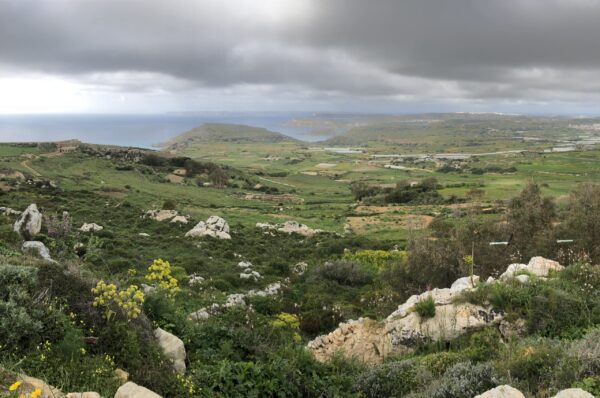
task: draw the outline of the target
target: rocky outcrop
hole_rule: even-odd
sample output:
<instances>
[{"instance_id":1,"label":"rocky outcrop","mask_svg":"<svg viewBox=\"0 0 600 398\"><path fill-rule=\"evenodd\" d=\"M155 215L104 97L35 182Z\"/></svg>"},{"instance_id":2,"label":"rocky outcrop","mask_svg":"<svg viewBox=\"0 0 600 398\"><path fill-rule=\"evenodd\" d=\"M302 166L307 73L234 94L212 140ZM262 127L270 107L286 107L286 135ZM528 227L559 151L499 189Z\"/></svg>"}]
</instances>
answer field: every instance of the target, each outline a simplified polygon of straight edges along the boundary
<instances>
[{"instance_id":1,"label":"rocky outcrop","mask_svg":"<svg viewBox=\"0 0 600 398\"><path fill-rule=\"evenodd\" d=\"M22 246L22 251L25 252L32 253L36 255L46 261L53 263L58 263L52 259L48 248L42 242L36 241L25 241Z\"/></svg>"},{"instance_id":2,"label":"rocky outcrop","mask_svg":"<svg viewBox=\"0 0 600 398\"><path fill-rule=\"evenodd\" d=\"M520 391L508 385L502 385L476 396L475 398L525 398L525 395ZM556 394L551 398L594 398L593 395L579 388L573 388L569 389L563 390Z\"/></svg>"},{"instance_id":3,"label":"rocky outcrop","mask_svg":"<svg viewBox=\"0 0 600 398\"><path fill-rule=\"evenodd\" d=\"M209 236L220 239L231 239L230 233L230 229L228 224L223 218L216 216L210 216L206 221L202 221L197 224L192 230L188 231L185 235L187 237L198 237Z\"/></svg>"},{"instance_id":4,"label":"rocky outcrop","mask_svg":"<svg viewBox=\"0 0 600 398\"><path fill-rule=\"evenodd\" d=\"M516 278L523 282L527 282L529 278L519 278L519 276L524 276L531 275L542 278L545 278L549 276L550 272L558 272L565 268L557 262L552 260L546 259L542 257L532 257L528 264L523 264L515 263L509 265L504 273L500 275L499 279L504 281L512 278Z\"/></svg>"},{"instance_id":5,"label":"rocky outcrop","mask_svg":"<svg viewBox=\"0 0 600 398\"><path fill-rule=\"evenodd\" d=\"M149 210L145 213L144 218L149 218L153 220L161 222L163 221L170 220L177 216L178 216L178 212L175 210Z\"/></svg>"},{"instance_id":6,"label":"rocky outcrop","mask_svg":"<svg viewBox=\"0 0 600 398\"><path fill-rule=\"evenodd\" d=\"M391 342L385 332L385 325L370 319L360 318L357 320L351 320L345 323L341 323L337 329L327 335L319 336L308 344L308 348L313 354L316 360L324 363L337 353L340 353L346 357L356 359L365 363L381 363L385 357L390 354L392 349Z\"/></svg>"},{"instance_id":7,"label":"rocky outcrop","mask_svg":"<svg viewBox=\"0 0 600 398\"><path fill-rule=\"evenodd\" d=\"M222 305L214 302L210 307L206 307L192 313L188 316L188 320L199 321L205 320L224 311L224 310L228 308L246 305L246 298L255 297L266 297L278 295L283 287L283 285L279 282L268 284L264 289L258 290L251 290L244 294L241 293L231 294L227 296L225 304Z\"/></svg>"},{"instance_id":8,"label":"rocky outcrop","mask_svg":"<svg viewBox=\"0 0 600 398\"><path fill-rule=\"evenodd\" d=\"M169 358L173 363L173 368L177 373L184 374L186 370L186 363L185 365L186 353L183 341L176 336L160 328L158 328L153 331L155 336L161 349L167 358Z\"/></svg>"},{"instance_id":9,"label":"rocky outcrop","mask_svg":"<svg viewBox=\"0 0 600 398\"><path fill-rule=\"evenodd\" d=\"M127 382L118 389L114 397L115 398L162 398L161 396L150 390L144 387L138 385L132 382Z\"/></svg>"},{"instance_id":10,"label":"rocky outcrop","mask_svg":"<svg viewBox=\"0 0 600 398\"><path fill-rule=\"evenodd\" d=\"M290 234L293 233L308 237L323 232L322 230L318 229L313 229L304 224L301 224L296 221L287 221L282 224L258 223L257 222L256 227L265 230L276 230L276 231Z\"/></svg>"},{"instance_id":11,"label":"rocky outcrop","mask_svg":"<svg viewBox=\"0 0 600 398\"><path fill-rule=\"evenodd\" d=\"M95 223L84 223L79 229L80 231L85 232L96 232L100 231L104 229L104 227Z\"/></svg>"},{"instance_id":12,"label":"rocky outcrop","mask_svg":"<svg viewBox=\"0 0 600 398\"><path fill-rule=\"evenodd\" d=\"M38 209L36 204L30 204L27 208L21 215L15 223L13 228L23 239L28 240L32 239L36 235L40 233L42 225L42 215Z\"/></svg>"},{"instance_id":13,"label":"rocky outcrop","mask_svg":"<svg viewBox=\"0 0 600 398\"><path fill-rule=\"evenodd\" d=\"M390 354L409 352L418 344L436 341L449 341L471 331L502 322L504 314L496 312L492 307L472 304L460 299L464 292L476 289L479 281L479 276L461 278L454 282L450 288L433 289L418 295L413 295L382 322L378 322L368 319L361 319L340 324L338 328L329 334L318 337L308 343L308 348L317 360L326 361L338 351L351 358L356 358L368 363L380 363ZM511 265L505 274L525 269L530 273L539 277L547 277L552 270L559 271L563 268L558 262L534 256L528 265L518 266ZM415 305L423 300L432 300L435 305L435 314L428 318L421 317L415 309ZM520 334L521 324L504 324L502 329L506 335Z\"/></svg>"},{"instance_id":14,"label":"rocky outcrop","mask_svg":"<svg viewBox=\"0 0 600 398\"><path fill-rule=\"evenodd\" d=\"M0 213L2 213L7 216L14 215L21 215L22 213L22 211L18 211L11 208L2 206L1 208L0 206Z\"/></svg>"},{"instance_id":15,"label":"rocky outcrop","mask_svg":"<svg viewBox=\"0 0 600 398\"><path fill-rule=\"evenodd\" d=\"M240 273L240 279L258 281L262 276L256 271L250 270L252 269L248 268L243 271L245 272Z\"/></svg>"},{"instance_id":16,"label":"rocky outcrop","mask_svg":"<svg viewBox=\"0 0 600 398\"><path fill-rule=\"evenodd\" d=\"M525 396L518 390L508 385L502 385L476 396L475 398L525 398Z\"/></svg>"}]
</instances>

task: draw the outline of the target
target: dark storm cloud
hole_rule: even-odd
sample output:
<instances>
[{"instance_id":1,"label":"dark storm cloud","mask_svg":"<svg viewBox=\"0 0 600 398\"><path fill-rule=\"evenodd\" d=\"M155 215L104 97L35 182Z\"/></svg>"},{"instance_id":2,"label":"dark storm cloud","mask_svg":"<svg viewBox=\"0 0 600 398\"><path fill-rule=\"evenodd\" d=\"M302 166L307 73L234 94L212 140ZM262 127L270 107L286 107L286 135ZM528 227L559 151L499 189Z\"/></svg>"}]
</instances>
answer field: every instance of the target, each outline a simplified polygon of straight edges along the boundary
<instances>
[{"instance_id":1,"label":"dark storm cloud","mask_svg":"<svg viewBox=\"0 0 600 398\"><path fill-rule=\"evenodd\" d=\"M50 0L44 1L0 0L0 67L8 73L41 73L58 75L111 90L142 91L154 88L169 91L180 91L253 85L268 86L271 93L307 90L309 96L387 97L406 100L448 99L490 99L544 101L560 100L573 101L594 98L600 87L600 23L600 0L377 0L255 0L144 1L138 0Z\"/></svg>"}]
</instances>

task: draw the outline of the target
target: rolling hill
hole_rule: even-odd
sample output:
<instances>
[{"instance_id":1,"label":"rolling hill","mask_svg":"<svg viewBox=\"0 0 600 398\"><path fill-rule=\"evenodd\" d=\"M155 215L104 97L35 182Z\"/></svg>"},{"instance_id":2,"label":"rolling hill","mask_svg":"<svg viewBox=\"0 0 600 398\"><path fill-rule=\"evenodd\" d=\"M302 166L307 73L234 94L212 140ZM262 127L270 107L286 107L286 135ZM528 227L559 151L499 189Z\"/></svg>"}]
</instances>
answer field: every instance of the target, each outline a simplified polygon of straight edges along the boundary
<instances>
[{"instance_id":1,"label":"rolling hill","mask_svg":"<svg viewBox=\"0 0 600 398\"><path fill-rule=\"evenodd\" d=\"M274 143L287 141L292 142L296 140L283 134L271 131L267 129L244 125L215 123L207 123L175 137L160 146L168 150L182 150L192 145L199 143L215 143L219 142L244 143Z\"/></svg>"}]
</instances>

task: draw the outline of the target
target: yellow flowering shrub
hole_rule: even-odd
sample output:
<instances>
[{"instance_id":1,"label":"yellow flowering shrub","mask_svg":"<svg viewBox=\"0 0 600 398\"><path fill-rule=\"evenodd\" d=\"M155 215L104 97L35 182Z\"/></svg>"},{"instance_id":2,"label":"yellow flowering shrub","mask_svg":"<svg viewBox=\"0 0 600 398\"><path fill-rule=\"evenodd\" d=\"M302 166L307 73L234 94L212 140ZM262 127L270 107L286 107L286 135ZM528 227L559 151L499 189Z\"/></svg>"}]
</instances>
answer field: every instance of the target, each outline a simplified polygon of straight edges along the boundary
<instances>
[{"instance_id":1,"label":"yellow flowering shrub","mask_svg":"<svg viewBox=\"0 0 600 398\"><path fill-rule=\"evenodd\" d=\"M156 288L166 294L169 298L173 299L180 290L177 279L173 277L170 263L161 259L156 259L148 268L148 273L145 278L149 281L156 283Z\"/></svg>"},{"instance_id":2,"label":"yellow flowering shrub","mask_svg":"<svg viewBox=\"0 0 600 398\"><path fill-rule=\"evenodd\" d=\"M95 297L93 302L93 306L106 308L105 316L109 321L116 313L111 309L115 306L121 308L130 319L137 318L141 313L141 308L144 301L144 296L143 292L139 290L138 286L130 285L127 289L119 291L115 284L107 284L102 280L97 283L96 287L91 289Z\"/></svg>"},{"instance_id":3,"label":"yellow flowering shrub","mask_svg":"<svg viewBox=\"0 0 600 398\"><path fill-rule=\"evenodd\" d=\"M301 338L298 332L300 324L299 320L297 316L293 314L282 312L276 316L274 320L271 321L271 326L276 329L289 329L293 331L293 337L294 341L299 342Z\"/></svg>"},{"instance_id":4,"label":"yellow flowering shrub","mask_svg":"<svg viewBox=\"0 0 600 398\"><path fill-rule=\"evenodd\" d=\"M382 250L360 250L354 253L350 252L344 253L344 259L358 262L365 267L377 271L381 271L385 266L389 262L395 261L402 262L407 260L407 252L395 250L390 251Z\"/></svg>"}]
</instances>

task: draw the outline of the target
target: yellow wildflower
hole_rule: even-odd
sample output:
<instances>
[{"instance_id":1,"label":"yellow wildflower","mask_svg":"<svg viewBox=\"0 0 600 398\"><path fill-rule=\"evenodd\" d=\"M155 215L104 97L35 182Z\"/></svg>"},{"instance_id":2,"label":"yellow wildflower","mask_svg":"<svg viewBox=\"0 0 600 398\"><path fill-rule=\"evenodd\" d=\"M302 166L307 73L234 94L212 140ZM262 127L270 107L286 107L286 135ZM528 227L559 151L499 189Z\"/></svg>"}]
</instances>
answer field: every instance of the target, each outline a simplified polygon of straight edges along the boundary
<instances>
[{"instance_id":1,"label":"yellow wildflower","mask_svg":"<svg viewBox=\"0 0 600 398\"><path fill-rule=\"evenodd\" d=\"M36 398L40 396L42 391L40 390L42 389L38 388L36 389L30 394L30 398Z\"/></svg>"},{"instance_id":2,"label":"yellow wildflower","mask_svg":"<svg viewBox=\"0 0 600 398\"><path fill-rule=\"evenodd\" d=\"M21 386L22 382L23 381L16 381L16 382L12 384L9 388L9 391L14 391L18 389Z\"/></svg>"}]
</instances>

